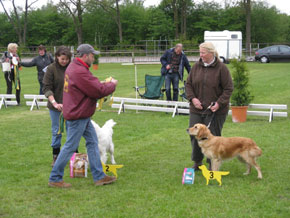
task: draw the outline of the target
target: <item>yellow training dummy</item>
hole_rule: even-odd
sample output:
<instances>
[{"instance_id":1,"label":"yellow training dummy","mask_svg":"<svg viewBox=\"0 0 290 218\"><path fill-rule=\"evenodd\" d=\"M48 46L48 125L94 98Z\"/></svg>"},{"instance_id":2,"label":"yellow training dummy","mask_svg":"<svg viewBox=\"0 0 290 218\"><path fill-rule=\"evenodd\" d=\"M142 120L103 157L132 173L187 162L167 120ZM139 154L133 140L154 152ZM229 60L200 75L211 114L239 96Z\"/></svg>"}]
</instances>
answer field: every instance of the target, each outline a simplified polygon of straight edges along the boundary
<instances>
[{"instance_id":1,"label":"yellow training dummy","mask_svg":"<svg viewBox=\"0 0 290 218\"><path fill-rule=\"evenodd\" d=\"M199 165L199 169L203 170L202 171L203 176L206 178L206 185L208 185L210 179L211 180L216 179L221 187L222 183L222 175L227 175L230 173L227 171L209 171L206 167L205 165L201 165L200 167Z\"/></svg>"},{"instance_id":2,"label":"yellow training dummy","mask_svg":"<svg viewBox=\"0 0 290 218\"><path fill-rule=\"evenodd\" d=\"M122 165L118 165L104 164L102 161L103 171L105 173L112 172L116 177L117 179L117 170L118 168L122 168L124 166Z\"/></svg>"},{"instance_id":3,"label":"yellow training dummy","mask_svg":"<svg viewBox=\"0 0 290 218\"><path fill-rule=\"evenodd\" d=\"M101 110L104 102L105 98L103 98L99 100L97 110ZM102 82L105 83L111 82L112 78L113 77L109 77L105 79L106 80ZM113 102L113 93L112 95L112 99L111 97L110 106Z\"/></svg>"}]
</instances>

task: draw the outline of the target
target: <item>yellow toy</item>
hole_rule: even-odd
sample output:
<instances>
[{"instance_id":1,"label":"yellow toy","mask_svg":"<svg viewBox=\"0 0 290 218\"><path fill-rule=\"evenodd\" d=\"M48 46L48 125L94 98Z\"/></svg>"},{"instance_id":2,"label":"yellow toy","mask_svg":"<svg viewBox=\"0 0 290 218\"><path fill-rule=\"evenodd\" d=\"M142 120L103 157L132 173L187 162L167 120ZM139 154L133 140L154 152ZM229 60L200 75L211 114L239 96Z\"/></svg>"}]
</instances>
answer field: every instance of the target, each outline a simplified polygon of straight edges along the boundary
<instances>
[{"instance_id":1,"label":"yellow toy","mask_svg":"<svg viewBox=\"0 0 290 218\"><path fill-rule=\"evenodd\" d=\"M103 104L105 100L105 97L101 99L100 98L97 109L98 111L102 109ZM111 82L112 78L113 77L109 77L104 80L106 81L102 81L102 83L106 83ZM113 95L112 93L112 97L109 104L111 106L113 102Z\"/></svg>"},{"instance_id":2,"label":"yellow toy","mask_svg":"<svg viewBox=\"0 0 290 218\"><path fill-rule=\"evenodd\" d=\"M231 172L227 171L209 171L206 167L205 165L201 165L200 167L199 165L199 169L203 170L202 171L203 176L206 178L206 185L208 185L209 181L210 180L214 180L215 178L218 182L220 187L222 184L222 178L221 180L222 175L227 175Z\"/></svg>"},{"instance_id":3,"label":"yellow toy","mask_svg":"<svg viewBox=\"0 0 290 218\"><path fill-rule=\"evenodd\" d=\"M102 161L103 171L105 173L112 172L116 177L117 179L117 170L118 168L122 168L124 166L122 165L118 165L104 164Z\"/></svg>"}]
</instances>

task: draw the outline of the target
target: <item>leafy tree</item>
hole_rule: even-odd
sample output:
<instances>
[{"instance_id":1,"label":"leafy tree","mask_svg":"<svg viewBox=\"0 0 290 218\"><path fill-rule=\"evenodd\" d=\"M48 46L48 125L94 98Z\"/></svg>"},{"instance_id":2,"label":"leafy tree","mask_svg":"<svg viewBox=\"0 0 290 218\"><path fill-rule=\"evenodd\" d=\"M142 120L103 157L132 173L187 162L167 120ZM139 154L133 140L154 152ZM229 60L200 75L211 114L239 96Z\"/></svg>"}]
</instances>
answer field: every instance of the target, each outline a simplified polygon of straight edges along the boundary
<instances>
[{"instance_id":1,"label":"leafy tree","mask_svg":"<svg viewBox=\"0 0 290 218\"><path fill-rule=\"evenodd\" d=\"M14 30L12 26L8 20L7 16L6 15L2 13L1 15L0 13L0 24L1 22L0 29L0 46L4 46L5 47L11 42L16 42L18 41L17 34L16 36Z\"/></svg>"},{"instance_id":2,"label":"leafy tree","mask_svg":"<svg viewBox=\"0 0 290 218\"><path fill-rule=\"evenodd\" d=\"M71 19L68 14L58 12L57 6L49 4L48 5L36 10L31 12L28 17L28 20L30 24L28 28L28 32L27 45L29 46L33 46L41 44L50 45L73 44L76 42L72 40L70 41L64 41L64 37L67 33L69 29L68 26L73 26L73 23ZM75 34L74 29L71 33Z\"/></svg>"},{"instance_id":3,"label":"leafy tree","mask_svg":"<svg viewBox=\"0 0 290 218\"><path fill-rule=\"evenodd\" d=\"M61 7L68 12L71 16L73 20L74 25L78 40L78 44L82 44L83 42L83 15L86 5L86 1L76 0L59 0L59 6Z\"/></svg>"},{"instance_id":4,"label":"leafy tree","mask_svg":"<svg viewBox=\"0 0 290 218\"><path fill-rule=\"evenodd\" d=\"M35 0L31 2L30 2L27 0L25 0L25 3L24 12L21 11L24 10L15 4L15 0L11 0L11 3L13 8L13 12L9 13L6 8L3 2L3 0L0 0L1 5L9 21L13 27L18 37L18 41L20 45L24 45L26 44L26 40L27 24L28 11L34 3L35 3L39 0Z\"/></svg>"}]
</instances>

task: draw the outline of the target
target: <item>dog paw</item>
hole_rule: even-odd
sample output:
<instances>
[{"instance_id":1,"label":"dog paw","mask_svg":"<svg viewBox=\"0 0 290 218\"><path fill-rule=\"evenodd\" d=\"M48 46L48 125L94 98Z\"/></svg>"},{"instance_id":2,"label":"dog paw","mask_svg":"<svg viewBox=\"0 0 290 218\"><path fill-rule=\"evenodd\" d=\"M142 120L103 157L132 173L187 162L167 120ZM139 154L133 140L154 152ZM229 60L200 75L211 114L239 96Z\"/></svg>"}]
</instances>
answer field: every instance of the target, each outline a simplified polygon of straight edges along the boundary
<instances>
[{"instance_id":1,"label":"dog paw","mask_svg":"<svg viewBox=\"0 0 290 218\"><path fill-rule=\"evenodd\" d=\"M246 173L244 173L242 174L246 176L250 174L248 172L244 172Z\"/></svg>"}]
</instances>

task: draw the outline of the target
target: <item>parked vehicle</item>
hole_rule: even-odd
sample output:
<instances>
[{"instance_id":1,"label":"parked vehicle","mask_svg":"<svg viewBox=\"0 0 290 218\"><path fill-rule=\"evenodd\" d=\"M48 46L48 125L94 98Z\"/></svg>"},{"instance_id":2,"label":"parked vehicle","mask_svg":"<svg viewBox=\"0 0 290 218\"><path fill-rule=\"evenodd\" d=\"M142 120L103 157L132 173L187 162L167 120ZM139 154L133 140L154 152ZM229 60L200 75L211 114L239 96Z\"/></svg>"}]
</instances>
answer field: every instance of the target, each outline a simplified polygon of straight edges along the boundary
<instances>
[{"instance_id":1,"label":"parked vehicle","mask_svg":"<svg viewBox=\"0 0 290 218\"><path fill-rule=\"evenodd\" d=\"M240 59L242 56L242 33L239 31L231 31L226 30L222 31L205 31L204 34L204 41L207 42L212 42L219 54L221 61L225 63L228 63L230 59Z\"/></svg>"},{"instance_id":2,"label":"parked vehicle","mask_svg":"<svg viewBox=\"0 0 290 218\"><path fill-rule=\"evenodd\" d=\"M273 45L275 46L271 46L260 49L255 52L255 58L256 60L261 62L262 63L268 63L271 61L290 61L290 47L285 45Z\"/></svg>"}]
</instances>

